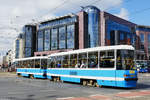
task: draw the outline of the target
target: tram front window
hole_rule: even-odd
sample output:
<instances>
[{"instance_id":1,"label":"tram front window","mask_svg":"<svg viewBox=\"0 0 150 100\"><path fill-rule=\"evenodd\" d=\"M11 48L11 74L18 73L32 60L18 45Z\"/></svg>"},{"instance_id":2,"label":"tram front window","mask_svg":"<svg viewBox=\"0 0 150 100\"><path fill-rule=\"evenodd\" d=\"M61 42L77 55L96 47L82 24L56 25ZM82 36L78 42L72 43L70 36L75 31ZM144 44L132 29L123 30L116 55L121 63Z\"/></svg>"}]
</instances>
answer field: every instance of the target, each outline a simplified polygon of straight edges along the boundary
<instances>
[{"instance_id":1,"label":"tram front window","mask_svg":"<svg viewBox=\"0 0 150 100\"><path fill-rule=\"evenodd\" d=\"M133 70L134 68L134 51L130 50L118 50L117 53L117 67L116 65L117 69L118 70Z\"/></svg>"}]
</instances>

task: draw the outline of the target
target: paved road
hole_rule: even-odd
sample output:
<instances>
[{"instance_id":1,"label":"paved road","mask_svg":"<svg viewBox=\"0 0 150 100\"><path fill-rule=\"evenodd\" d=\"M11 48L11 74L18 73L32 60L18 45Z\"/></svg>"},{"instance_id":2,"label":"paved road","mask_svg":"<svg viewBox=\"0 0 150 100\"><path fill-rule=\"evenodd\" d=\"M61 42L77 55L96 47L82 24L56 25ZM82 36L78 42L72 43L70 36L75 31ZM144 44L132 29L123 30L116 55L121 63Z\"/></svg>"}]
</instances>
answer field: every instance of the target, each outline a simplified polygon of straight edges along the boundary
<instances>
[{"instance_id":1,"label":"paved road","mask_svg":"<svg viewBox=\"0 0 150 100\"><path fill-rule=\"evenodd\" d=\"M79 84L64 83L60 83L52 82L48 80L36 79L31 79L20 77L16 77L15 75L11 75L7 74L3 75L0 74L0 100L102 100L127 100L134 100L141 100L141 98L145 98L142 100L150 100L150 74L139 74L139 79L137 88L133 89L124 89L107 87L99 88L95 87L83 86ZM132 94L130 99L130 94ZM144 89L144 93L143 91Z\"/></svg>"}]
</instances>

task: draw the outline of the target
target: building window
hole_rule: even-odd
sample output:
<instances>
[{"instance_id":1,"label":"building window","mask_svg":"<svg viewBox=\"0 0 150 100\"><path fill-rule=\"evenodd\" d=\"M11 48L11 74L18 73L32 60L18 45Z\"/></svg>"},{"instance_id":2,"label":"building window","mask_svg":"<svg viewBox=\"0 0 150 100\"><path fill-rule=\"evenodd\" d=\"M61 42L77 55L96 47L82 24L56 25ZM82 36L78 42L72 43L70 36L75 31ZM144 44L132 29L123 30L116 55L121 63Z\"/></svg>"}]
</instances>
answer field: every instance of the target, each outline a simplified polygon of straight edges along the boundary
<instances>
[{"instance_id":1,"label":"building window","mask_svg":"<svg viewBox=\"0 0 150 100\"><path fill-rule=\"evenodd\" d=\"M140 42L143 43L144 43L144 34L140 34Z\"/></svg>"},{"instance_id":2,"label":"building window","mask_svg":"<svg viewBox=\"0 0 150 100\"><path fill-rule=\"evenodd\" d=\"M27 57L31 57L31 51L32 53L31 48L25 48L25 56Z\"/></svg>"},{"instance_id":3,"label":"building window","mask_svg":"<svg viewBox=\"0 0 150 100\"><path fill-rule=\"evenodd\" d=\"M148 34L148 51L150 54L150 34Z\"/></svg>"},{"instance_id":4,"label":"building window","mask_svg":"<svg viewBox=\"0 0 150 100\"><path fill-rule=\"evenodd\" d=\"M65 49L66 47L66 31L65 27L60 27L59 30L59 49Z\"/></svg>"},{"instance_id":5,"label":"building window","mask_svg":"<svg viewBox=\"0 0 150 100\"><path fill-rule=\"evenodd\" d=\"M144 34L140 34L140 49L143 50L144 50Z\"/></svg>"},{"instance_id":6,"label":"building window","mask_svg":"<svg viewBox=\"0 0 150 100\"><path fill-rule=\"evenodd\" d=\"M45 33L44 38L45 36L44 41L44 50L46 51L50 50L50 30L45 30Z\"/></svg>"},{"instance_id":7,"label":"building window","mask_svg":"<svg viewBox=\"0 0 150 100\"><path fill-rule=\"evenodd\" d=\"M43 31L39 31L38 34L38 51L43 51Z\"/></svg>"},{"instance_id":8,"label":"building window","mask_svg":"<svg viewBox=\"0 0 150 100\"><path fill-rule=\"evenodd\" d=\"M20 50L19 46L20 44L19 40L16 40L16 47L15 54L15 58L19 58L19 48Z\"/></svg>"},{"instance_id":9,"label":"building window","mask_svg":"<svg viewBox=\"0 0 150 100\"><path fill-rule=\"evenodd\" d=\"M74 33L75 29L75 26L74 25L71 25L67 26L67 47L68 49L73 48L74 48L75 43L74 42L75 35L74 37L75 31Z\"/></svg>"},{"instance_id":10,"label":"building window","mask_svg":"<svg viewBox=\"0 0 150 100\"><path fill-rule=\"evenodd\" d=\"M51 50L56 50L57 48L58 38L57 40L58 37L57 36L58 32L56 28L54 28L53 30L52 28L51 40L52 40L51 43Z\"/></svg>"},{"instance_id":11,"label":"building window","mask_svg":"<svg viewBox=\"0 0 150 100\"><path fill-rule=\"evenodd\" d=\"M111 36L112 32L115 31L122 31L126 33L127 31L127 33L131 33L132 36L131 28L125 25L121 24L118 23L114 21L109 19L109 21L107 18L106 23L106 33L107 31L106 37L106 41L107 45L113 45L114 43L114 39L113 39L114 37L115 36ZM122 39L123 39L123 38L121 35ZM113 40L113 44L112 41L112 39ZM114 34L115 33L113 33L113 34ZM119 35L118 34L118 36L119 36ZM124 36L125 38L125 35ZM121 39L120 38L120 40L121 40ZM119 43L118 42L118 44L119 44Z\"/></svg>"},{"instance_id":12,"label":"building window","mask_svg":"<svg viewBox=\"0 0 150 100\"><path fill-rule=\"evenodd\" d=\"M125 38L124 33L120 33L120 40L124 40Z\"/></svg>"},{"instance_id":13,"label":"building window","mask_svg":"<svg viewBox=\"0 0 150 100\"><path fill-rule=\"evenodd\" d=\"M32 47L32 32L30 28L28 27L27 26L25 33L25 37L26 41L25 42L25 47Z\"/></svg>"}]
</instances>

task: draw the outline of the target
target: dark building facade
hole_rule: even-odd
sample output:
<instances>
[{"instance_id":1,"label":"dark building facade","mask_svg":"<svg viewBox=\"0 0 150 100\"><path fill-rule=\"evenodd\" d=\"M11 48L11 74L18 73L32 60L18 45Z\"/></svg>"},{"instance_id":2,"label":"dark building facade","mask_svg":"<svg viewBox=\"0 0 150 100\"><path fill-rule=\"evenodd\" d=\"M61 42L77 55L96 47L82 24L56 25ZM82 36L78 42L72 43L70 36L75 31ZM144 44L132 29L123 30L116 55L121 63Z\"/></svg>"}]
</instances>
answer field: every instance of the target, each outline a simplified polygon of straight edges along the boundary
<instances>
[{"instance_id":1,"label":"dark building facade","mask_svg":"<svg viewBox=\"0 0 150 100\"><path fill-rule=\"evenodd\" d=\"M25 43L24 46L24 53L25 57L29 57L34 56L34 52L36 51L36 33L37 29L36 31L36 25L25 25L23 29L24 37L25 41L23 42Z\"/></svg>"}]
</instances>

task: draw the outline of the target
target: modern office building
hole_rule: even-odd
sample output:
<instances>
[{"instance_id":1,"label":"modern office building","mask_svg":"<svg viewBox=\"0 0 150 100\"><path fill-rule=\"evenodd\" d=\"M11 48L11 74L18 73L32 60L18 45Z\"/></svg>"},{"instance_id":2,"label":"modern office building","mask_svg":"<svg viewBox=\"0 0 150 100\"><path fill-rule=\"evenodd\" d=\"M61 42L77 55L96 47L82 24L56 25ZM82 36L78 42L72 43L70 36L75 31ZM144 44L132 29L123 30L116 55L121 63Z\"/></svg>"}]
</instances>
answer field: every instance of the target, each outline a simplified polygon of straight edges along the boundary
<instances>
[{"instance_id":1,"label":"modern office building","mask_svg":"<svg viewBox=\"0 0 150 100\"><path fill-rule=\"evenodd\" d=\"M135 56L136 54L136 60L139 61L148 61L150 58L150 28L149 26L145 26L137 25L134 23L130 22L126 20L101 10L94 6L86 6L81 9L81 11L75 14L70 14L39 22L39 23L35 25L29 24L30 25L25 25L23 29L24 37L24 57L39 56L45 56L54 53L72 50L79 49L90 48L100 46L118 45L123 44L133 45L135 47L136 51ZM16 44L18 44L19 41L16 41ZM18 55L16 52L16 56Z\"/></svg>"},{"instance_id":2,"label":"modern office building","mask_svg":"<svg viewBox=\"0 0 150 100\"><path fill-rule=\"evenodd\" d=\"M136 59L140 62L144 62L142 63L147 62L149 62L150 58L150 26L138 25L137 26L136 33L137 37L137 41L136 46L137 48L136 53L137 51Z\"/></svg>"},{"instance_id":3,"label":"modern office building","mask_svg":"<svg viewBox=\"0 0 150 100\"><path fill-rule=\"evenodd\" d=\"M34 52L36 51L36 33L37 29L36 31L36 25L28 24L29 25L25 25L23 28L24 40L24 55L25 57L29 57L34 56Z\"/></svg>"},{"instance_id":4,"label":"modern office building","mask_svg":"<svg viewBox=\"0 0 150 100\"><path fill-rule=\"evenodd\" d=\"M120 18L106 12L100 10L94 6L88 6L81 9L80 13L75 14L71 14L64 16L59 17L45 21L40 22L38 26L38 29L36 41L37 42L35 56L41 56L48 55L52 53L65 51L77 49L90 48L99 46L112 45L127 44L134 45L135 43L136 32L135 31L136 24L133 23Z\"/></svg>"},{"instance_id":5,"label":"modern office building","mask_svg":"<svg viewBox=\"0 0 150 100\"><path fill-rule=\"evenodd\" d=\"M88 6L84 8L78 13L79 33L79 47L80 49L85 48L89 48L99 46L115 45L124 44L130 44L134 45L135 44L135 40L134 39L136 35L135 30L136 24L133 23L118 17L103 11L101 11L97 8L93 6Z\"/></svg>"},{"instance_id":6,"label":"modern office building","mask_svg":"<svg viewBox=\"0 0 150 100\"><path fill-rule=\"evenodd\" d=\"M21 34L19 34L15 41L14 48L14 54L15 52L14 56L15 54L15 59L22 58L24 58L24 36L21 32Z\"/></svg>"},{"instance_id":7,"label":"modern office building","mask_svg":"<svg viewBox=\"0 0 150 100\"><path fill-rule=\"evenodd\" d=\"M45 56L55 52L59 52L64 51L78 49L78 36L78 19L77 15L72 14L68 14L70 15L63 16L56 18L45 21L39 23L38 31L37 32L37 36L36 41L37 39L37 46L36 44L37 50L36 48L37 52L34 53L36 57L37 56Z\"/></svg>"}]
</instances>

